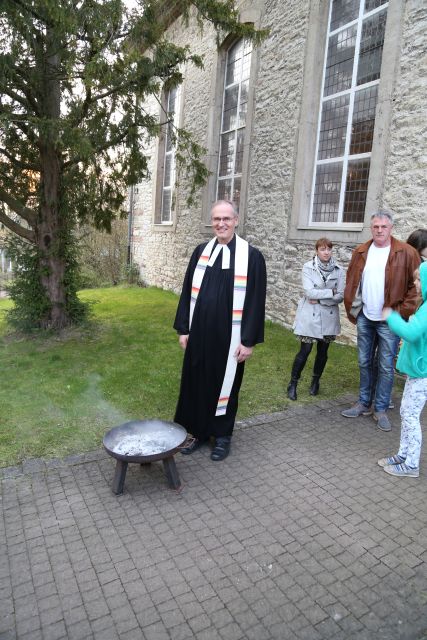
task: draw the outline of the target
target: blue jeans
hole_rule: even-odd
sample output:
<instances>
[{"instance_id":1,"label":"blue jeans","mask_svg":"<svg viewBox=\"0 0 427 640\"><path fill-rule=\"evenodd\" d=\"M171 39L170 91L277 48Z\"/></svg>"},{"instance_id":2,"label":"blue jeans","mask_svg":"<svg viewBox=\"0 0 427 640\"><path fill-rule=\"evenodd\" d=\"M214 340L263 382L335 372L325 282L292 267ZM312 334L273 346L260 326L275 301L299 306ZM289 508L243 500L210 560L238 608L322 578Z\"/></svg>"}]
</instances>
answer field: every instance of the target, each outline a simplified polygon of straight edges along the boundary
<instances>
[{"instance_id":1,"label":"blue jeans","mask_svg":"<svg viewBox=\"0 0 427 640\"><path fill-rule=\"evenodd\" d=\"M374 396L375 400L374 412L386 411L389 407L394 375L394 359L396 355L398 344L396 337L389 328L386 322L368 320L361 310L357 318L357 335L358 357L360 376L360 382L359 401L369 407ZM378 375L375 389L372 388L374 383L373 365L376 346L378 355Z\"/></svg>"}]
</instances>

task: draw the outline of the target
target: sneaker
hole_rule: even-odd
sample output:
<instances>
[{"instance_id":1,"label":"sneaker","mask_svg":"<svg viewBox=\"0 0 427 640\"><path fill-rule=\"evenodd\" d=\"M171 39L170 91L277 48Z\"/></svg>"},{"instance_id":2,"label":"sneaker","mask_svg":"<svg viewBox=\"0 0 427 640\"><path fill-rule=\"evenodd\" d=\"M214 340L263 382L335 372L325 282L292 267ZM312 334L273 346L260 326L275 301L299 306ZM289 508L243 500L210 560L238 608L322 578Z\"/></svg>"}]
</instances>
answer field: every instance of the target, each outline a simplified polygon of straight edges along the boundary
<instances>
[{"instance_id":1,"label":"sneaker","mask_svg":"<svg viewBox=\"0 0 427 640\"><path fill-rule=\"evenodd\" d=\"M404 463L406 458L402 458L401 456L397 455L394 456L388 457L378 460L378 464L381 468L382 467Z\"/></svg>"},{"instance_id":2,"label":"sneaker","mask_svg":"<svg viewBox=\"0 0 427 640\"><path fill-rule=\"evenodd\" d=\"M392 409L391 410L395 408L395 404L393 400L391 398L390 400L388 409Z\"/></svg>"},{"instance_id":3,"label":"sneaker","mask_svg":"<svg viewBox=\"0 0 427 640\"><path fill-rule=\"evenodd\" d=\"M373 417L374 419L377 423L378 428L383 431L390 431L392 427L390 422L385 412L383 411L381 412L374 412Z\"/></svg>"},{"instance_id":4,"label":"sneaker","mask_svg":"<svg viewBox=\"0 0 427 640\"><path fill-rule=\"evenodd\" d=\"M370 415L371 412L369 407L365 405L358 401L358 402L351 407L341 412L342 416L350 418L354 418L358 417L362 415Z\"/></svg>"},{"instance_id":5,"label":"sneaker","mask_svg":"<svg viewBox=\"0 0 427 640\"><path fill-rule=\"evenodd\" d=\"M408 467L405 463L400 463L402 464L387 465L384 467L384 471L389 474L399 477L410 477L419 478L419 468Z\"/></svg>"}]
</instances>

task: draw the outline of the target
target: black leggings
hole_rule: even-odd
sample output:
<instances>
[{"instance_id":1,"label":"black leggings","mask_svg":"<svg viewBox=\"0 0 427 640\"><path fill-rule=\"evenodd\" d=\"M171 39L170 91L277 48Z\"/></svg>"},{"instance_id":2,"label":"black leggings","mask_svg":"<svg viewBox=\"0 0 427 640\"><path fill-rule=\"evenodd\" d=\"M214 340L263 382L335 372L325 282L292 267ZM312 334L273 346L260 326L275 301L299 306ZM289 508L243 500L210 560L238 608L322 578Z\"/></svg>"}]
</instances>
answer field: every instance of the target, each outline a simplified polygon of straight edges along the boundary
<instances>
[{"instance_id":1,"label":"black leggings","mask_svg":"<svg viewBox=\"0 0 427 640\"><path fill-rule=\"evenodd\" d=\"M301 342L300 349L294 360L291 372L291 376L292 380L298 380L309 356L313 347L313 343ZM319 377L321 376L325 367L328 357L327 353L330 343L323 340L317 340L317 350L313 370L313 375Z\"/></svg>"}]
</instances>

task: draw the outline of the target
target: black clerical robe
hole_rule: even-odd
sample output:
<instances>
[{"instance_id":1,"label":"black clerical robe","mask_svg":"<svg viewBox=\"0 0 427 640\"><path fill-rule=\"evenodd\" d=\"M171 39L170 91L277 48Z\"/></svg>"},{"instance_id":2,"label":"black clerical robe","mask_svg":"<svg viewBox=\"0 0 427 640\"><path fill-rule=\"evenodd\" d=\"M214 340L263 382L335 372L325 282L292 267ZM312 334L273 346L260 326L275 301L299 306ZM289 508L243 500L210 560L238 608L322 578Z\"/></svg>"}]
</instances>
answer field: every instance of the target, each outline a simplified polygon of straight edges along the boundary
<instances>
[{"instance_id":1,"label":"black clerical robe","mask_svg":"<svg viewBox=\"0 0 427 640\"><path fill-rule=\"evenodd\" d=\"M174 327L180 335L190 334L185 352L182 372L180 393L174 421L184 426L195 438L205 439L211 436L231 436L233 429L238 406L238 396L244 372L244 363L238 363L233 386L225 415L215 416L216 409L225 373L231 337L236 236L227 244L230 251L230 269L222 269L222 250L219 254L214 264L206 269L195 307L190 332L189 327L190 303L193 274L201 254L207 243L199 245L193 253L188 266L176 315ZM265 298L266 294L266 271L264 258L258 249L249 246L247 286L241 326L241 343L249 348L264 341Z\"/></svg>"}]
</instances>

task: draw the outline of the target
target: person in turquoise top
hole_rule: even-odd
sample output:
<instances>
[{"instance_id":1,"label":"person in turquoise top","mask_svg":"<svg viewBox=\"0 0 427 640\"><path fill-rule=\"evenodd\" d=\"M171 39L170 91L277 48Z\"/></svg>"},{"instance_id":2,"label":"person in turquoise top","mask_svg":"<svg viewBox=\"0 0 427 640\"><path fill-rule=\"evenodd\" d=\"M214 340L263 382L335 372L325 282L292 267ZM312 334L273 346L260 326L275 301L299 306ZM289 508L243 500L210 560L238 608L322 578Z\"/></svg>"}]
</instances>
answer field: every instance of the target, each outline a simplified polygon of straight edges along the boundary
<instances>
[{"instance_id":1,"label":"person in turquoise top","mask_svg":"<svg viewBox=\"0 0 427 640\"><path fill-rule=\"evenodd\" d=\"M400 411L401 417L401 434L399 451L396 455L381 459L377 462L387 473L399 477L419 477L419 463L421 450L422 436L420 417L422 411L427 400L427 262L423 262L414 274L414 281L418 294L421 298L420 305L415 313L410 317L408 322L403 319L399 313L389 308L384 308L383 317L392 331L403 339L396 366L398 370L407 375Z\"/></svg>"}]
</instances>

